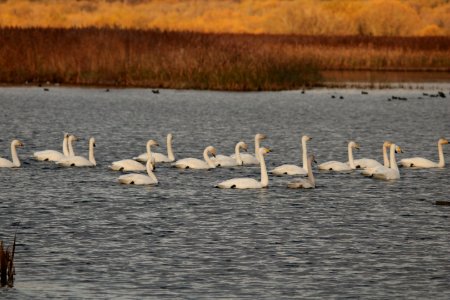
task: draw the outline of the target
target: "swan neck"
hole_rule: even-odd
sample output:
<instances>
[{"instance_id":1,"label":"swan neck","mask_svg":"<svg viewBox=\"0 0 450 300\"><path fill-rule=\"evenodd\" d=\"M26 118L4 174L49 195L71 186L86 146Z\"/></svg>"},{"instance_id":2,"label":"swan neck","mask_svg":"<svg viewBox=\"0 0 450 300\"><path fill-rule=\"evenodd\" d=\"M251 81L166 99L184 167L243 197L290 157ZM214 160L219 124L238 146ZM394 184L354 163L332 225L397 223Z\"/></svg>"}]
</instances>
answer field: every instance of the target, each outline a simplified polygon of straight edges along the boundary
<instances>
[{"instance_id":1,"label":"swan neck","mask_svg":"<svg viewBox=\"0 0 450 300\"><path fill-rule=\"evenodd\" d=\"M352 169L356 169L356 167L354 163L353 154L351 145L349 145L348 148L348 154L349 164L351 168Z\"/></svg>"},{"instance_id":2,"label":"swan neck","mask_svg":"<svg viewBox=\"0 0 450 300\"><path fill-rule=\"evenodd\" d=\"M174 161L175 159L175 158L172 147L172 140L168 135L167 140L167 153L169 160Z\"/></svg>"},{"instance_id":3,"label":"swan neck","mask_svg":"<svg viewBox=\"0 0 450 300\"><path fill-rule=\"evenodd\" d=\"M443 145L439 143L438 144L438 150L439 160L438 167L442 167L441 168L445 167L445 162L443 150Z\"/></svg>"},{"instance_id":4,"label":"swan neck","mask_svg":"<svg viewBox=\"0 0 450 300\"><path fill-rule=\"evenodd\" d=\"M67 156L65 157L69 156L68 143L68 137L66 136L64 136L62 148L64 156Z\"/></svg>"},{"instance_id":5,"label":"swan neck","mask_svg":"<svg viewBox=\"0 0 450 300\"><path fill-rule=\"evenodd\" d=\"M302 159L303 167L307 172L309 168L309 167L307 155L307 151L306 140L302 140Z\"/></svg>"},{"instance_id":6,"label":"swan neck","mask_svg":"<svg viewBox=\"0 0 450 300\"><path fill-rule=\"evenodd\" d=\"M258 161L262 160L261 159L260 153L259 152L260 146L260 142L259 138L255 137L255 156Z\"/></svg>"},{"instance_id":7,"label":"swan neck","mask_svg":"<svg viewBox=\"0 0 450 300\"><path fill-rule=\"evenodd\" d=\"M75 156L72 143L73 143L73 139L71 138L69 138L68 141L67 145L68 147L68 156L71 157Z\"/></svg>"},{"instance_id":8,"label":"swan neck","mask_svg":"<svg viewBox=\"0 0 450 300\"><path fill-rule=\"evenodd\" d=\"M395 153L396 145L394 144L393 143L390 147L390 168L396 170L398 170L398 167L396 161Z\"/></svg>"},{"instance_id":9,"label":"swan neck","mask_svg":"<svg viewBox=\"0 0 450 300\"><path fill-rule=\"evenodd\" d=\"M240 146L238 143L235 147L235 158L238 166L239 165L243 165L243 163L240 153Z\"/></svg>"},{"instance_id":10,"label":"swan neck","mask_svg":"<svg viewBox=\"0 0 450 300\"><path fill-rule=\"evenodd\" d=\"M383 163L385 167L389 167L389 158L387 154L387 149L385 148L388 148L383 145L382 154L383 152Z\"/></svg>"},{"instance_id":11,"label":"swan neck","mask_svg":"<svg viewBox=\"0 0 450 300\"><path fill-rule=\"evenodd\" d=\"M265 161L263 156L261 154L260 159L261 157L260 161L261 179L261 183L262 187L267 187L269 182L269 180L266 167Z\"/></svg>"},{"instance_id":12,"label":"swan neck","mask_svg":"<svg viewBox=\"0 0 450 300\"><path fill-rule=\"evenodd\" d=\"M307 166L308 164L307 175L309 180L315 187L315 179L312 171L311 160L308 160Z\"/></svg>"},{"instance_id":13,"label":"swan neck","mask_svg":"<svg viewBox=\"0 0 450 300\"><path fill-rule=\"evenodd\" d=\"M152 161L153 158L152 157L151 147L149 143L146 145L147 157L147 161L153 162Z\"/></svg>"},{"instance_id":14,"label":"swan neck","mask_svg":"<svg viewBox=\"0 0 450 300\"><path fill-rule=\"evenodd\" d=\"M16 167L20 167L21 165L19 158L18 158L16 146L12 143L11 146L11 154L13 165Z\"/></svg>"},{"instance_id":15,"label":"swan neck","mask_svg":"<svg viewBox=\"0 0 450 300\"><path fill-rule=\"evenodd\" d=\"M210 168L215 168L216 166L214 162L212 161L208 155L208 149L205 149L203 153L203 155L204 159Z\"/></svg>"},{"instance_id":16,"label":"swan neck","mask_svg":"<svg viewBox=\"0 0 450 300\"><path fill-rule=\"evenodd\" d=\"M89 160L94 166L96 165L96 161L94 155L94 143L90 143L89 146Z\"/></svg>"},{"instance_id":17,"label":"swan neck","mask_svg":"<svg viewBox=\"0 0 450 300\"><path fill-rule=\"evenodd\" d=\"M146 164L146 168L148 176L156 183L158 183L158 181L156 177L152 171L152 160L150 159L148 159Z\"/></svg>"}]
</instances>

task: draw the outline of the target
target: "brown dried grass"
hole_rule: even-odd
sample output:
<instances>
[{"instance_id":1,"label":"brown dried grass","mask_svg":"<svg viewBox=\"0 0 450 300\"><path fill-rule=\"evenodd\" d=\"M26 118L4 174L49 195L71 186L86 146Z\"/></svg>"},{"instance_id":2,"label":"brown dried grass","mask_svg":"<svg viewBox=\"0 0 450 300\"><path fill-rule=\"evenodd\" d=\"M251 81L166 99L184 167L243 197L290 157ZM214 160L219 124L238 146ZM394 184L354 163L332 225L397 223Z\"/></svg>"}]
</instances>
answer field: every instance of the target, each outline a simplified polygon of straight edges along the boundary
<instances>
[{"instance_id":1,"label":"brown dried grass","mask_svg":"<svg viewBox=\"0 0 450 300\"><path fill-rule=\"evenodd\" d=\"M127 30L112 28L75 28L71 29L17 28L0 28L0 82L10 84L53 82L78 85L139 86L183 89L246 90L269 90L292 89L320 84L322 70L353 70L450 71L450 37L413 37L405 38L354 36L310 36L288 35L214 34L151 30Z\"/></svg>"}]
</instances>

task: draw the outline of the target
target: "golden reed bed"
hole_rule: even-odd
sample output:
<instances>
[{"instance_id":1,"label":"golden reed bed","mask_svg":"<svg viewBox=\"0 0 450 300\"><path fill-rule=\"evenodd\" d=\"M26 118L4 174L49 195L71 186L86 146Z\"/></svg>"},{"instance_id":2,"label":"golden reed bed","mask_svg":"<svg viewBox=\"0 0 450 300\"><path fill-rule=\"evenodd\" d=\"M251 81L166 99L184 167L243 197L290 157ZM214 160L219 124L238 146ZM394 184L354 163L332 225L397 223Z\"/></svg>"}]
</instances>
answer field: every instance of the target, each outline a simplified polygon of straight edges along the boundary
<instances>
[{"instance_id":1,"label":"golden reed bed","mask_svg":"<svg viewBox=\"0 0 450 300\"><path fill-rule=\"evenodd\" d=\"M206 33L106 28L58 29L30 28L24 29L7 27L0 29L0 83L9 84L38 83L47 82L78 85L137 86L184 89L245 90L271 90L292 89L322 85L321 71L335 70L428 71L450 72L450 37L379 37L357 36L316 36L252 34L210 34Z\"/></svg>"}]
</instances>

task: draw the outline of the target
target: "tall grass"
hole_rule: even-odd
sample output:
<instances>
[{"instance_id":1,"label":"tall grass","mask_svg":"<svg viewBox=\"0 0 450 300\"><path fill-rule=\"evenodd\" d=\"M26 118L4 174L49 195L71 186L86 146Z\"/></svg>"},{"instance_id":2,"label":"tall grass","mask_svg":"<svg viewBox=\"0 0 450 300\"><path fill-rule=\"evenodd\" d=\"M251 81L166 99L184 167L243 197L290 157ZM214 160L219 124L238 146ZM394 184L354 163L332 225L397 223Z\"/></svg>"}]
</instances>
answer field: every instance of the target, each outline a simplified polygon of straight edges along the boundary
<instances>
[{"instance_id":1,"label":"tall grass","mask_svg":"<svg viewBox=\"0 0 450 300\"><path fill-rule=\"evenodd\" d=\"M12 28L0 28L0 82L11 84L54 82L65 84L88 85L145 86L156 87L231 90L268 90L291 89L321 84L320 70L429 70L450 71L450 38L444 37L405 38L312 36L284 35L214 34L188 32L177 32L153 30L127 30L111 28L57 29L30 28L26 29Z\"/></svg>"},{"instance_id":2,"label":"tall grass","mask_svg":"<svg viewBox=\"0 0 450 300\"><path fill-rule=\"evenodd\" d=\"M15 246L16 242L16 237L15 235L13 245L8 247L5 249L2 241L0 241L0 287L8 286L11 287L13 286L15 272L14 263Z\"/></svg>"}]
</instances>

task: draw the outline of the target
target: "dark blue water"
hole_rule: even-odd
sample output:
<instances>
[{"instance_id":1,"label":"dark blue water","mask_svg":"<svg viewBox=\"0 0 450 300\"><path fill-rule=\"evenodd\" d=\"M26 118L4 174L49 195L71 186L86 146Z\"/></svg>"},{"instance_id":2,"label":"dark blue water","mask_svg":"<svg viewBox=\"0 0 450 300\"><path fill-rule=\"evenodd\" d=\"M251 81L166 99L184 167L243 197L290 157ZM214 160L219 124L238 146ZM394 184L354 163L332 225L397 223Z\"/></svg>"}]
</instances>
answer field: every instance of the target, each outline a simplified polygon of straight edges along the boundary
<instances>
[{"instance_id":1,"label":"dark blue water","mask_svg":"<svg viewBox=\"0 0 450 300\"><path fill-rule=\"evenodd\" d=\"M370 90L368 95L362 95L360 90L324 90L259 93L238 93L162 90L158 95L147 89L91 89L51 87L47 93L41 88L0 88L0 156L9 157L10 140L17 138L25 142L25 148L18 150L23 166L19 169L0 169L0 239L9 244L17 230L16 277L14 288L0 288L0 298L11 299L61 298L140 299L144 298L231 299L301 299L352 298L377 299L395 298L446 299L450 298L450 207L434 205L437 200L450 201L449 187L450 175L449 167L442 169L416 170L401 169L401 180L387 182L366 178L357 172L347 174L315 173L318 187L314 190L290 190L285 187L292 178L271 176L268 190L221 190L213 187L220 181L236 177L259 177L259 167L247 167L202 171L174 169L160 164L155 172L161 184L154 187L125 186L117 183L119 173L108 170L108 165L115 160L130 158L145 151L145 142L151 138L158 140L165 152L165 135L171 131L174 136L173 146L177 158L192 157L201 158L203 149L209 145L215 146L220 154L232 154L236 141L245 140L253 153L253 135L259 132L269 136L262 144L274 150L265 159L270 168L288 162L300 164L300 138L305 133L314 138L307 145L319 163L331 160L347 161L347 142L352 138L362 146L354 157L369 157L381 161L381 143L391 139L406 151L397 158L421 156L437 161L437 140L442 136L450 137L450 103L449 86L444 86L447 98L428 98L421 93L434 91L413 89ZM61 168L51 163L32 160L32 152L46 149L60 150L63 131L83 137L75 146L76 153L86 156L89 136L96 137L97 168ZM386 101L393 95L407 97L408 101ZM443 147L448 161L450 149L448 145Z\"/></svg>"}]
</instances>

